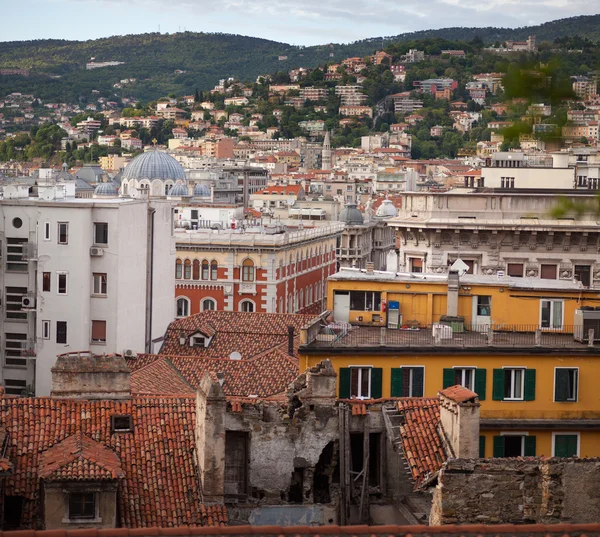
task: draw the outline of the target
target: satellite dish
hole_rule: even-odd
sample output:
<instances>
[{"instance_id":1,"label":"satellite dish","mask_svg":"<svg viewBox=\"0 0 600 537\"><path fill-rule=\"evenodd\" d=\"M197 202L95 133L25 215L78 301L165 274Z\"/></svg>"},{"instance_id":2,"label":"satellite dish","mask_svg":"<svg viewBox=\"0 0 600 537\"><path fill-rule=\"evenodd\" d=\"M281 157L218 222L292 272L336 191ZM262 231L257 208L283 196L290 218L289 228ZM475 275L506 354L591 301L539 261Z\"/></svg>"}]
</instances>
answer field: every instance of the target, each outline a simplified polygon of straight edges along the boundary
<instances>
[{"instance_id":1,"label":"satellite dish","mask_svg":"<svg viewBox=\"0 0 600 537\"><path fill-rule=\"evenodd\" d=\"M470 267L459 258L451 265L450 269L453 270L457 271L459 275L459 277L461 277L470 270Z\"/></svg>"},{"instance_id":2,"label":"satellite dish","mask_svg":"<svg viewBox=\"0 0 600 537\"><path fill-rule=\"evenodd\" d=\"M54 189L50 188L51 189L46 189L41 192L41 196L40 196L43 200L50 201L54 200L55 198L55 193Z\"/></svg>"},{"instance_id":3,"label":"satellite dish","mask_svg":"<svg viewBox=\"0 0 600 537\"><path fill-rule=\"evenodd\" d=\"M242 355L238 352L237 351L233 351L229 356L230 359L233 360L238 360L238 361L242 359Z\"/></svg>"},{"instance_id":4,"label":"satellite dish","mask_svg":"<svg viewBox=\"0 0 600 537\"><path fill-rule=\"evenodd\" d=\"M140 193L138 189L132 186L133 187L130 187L128 192L130 197L133 198L138 198L140 195Z\"/></svg>"},{"instance_id":5,"label":"satellite dish","mask_svg":"<svg viewBox=\"0 0 600 537\"><path fill-rule=\"evenodd\" d=\"M9 185L4 187L4 198L7 199L17 198L18 196L18 190L15 186Z\"/></svg>"}]
</instances>

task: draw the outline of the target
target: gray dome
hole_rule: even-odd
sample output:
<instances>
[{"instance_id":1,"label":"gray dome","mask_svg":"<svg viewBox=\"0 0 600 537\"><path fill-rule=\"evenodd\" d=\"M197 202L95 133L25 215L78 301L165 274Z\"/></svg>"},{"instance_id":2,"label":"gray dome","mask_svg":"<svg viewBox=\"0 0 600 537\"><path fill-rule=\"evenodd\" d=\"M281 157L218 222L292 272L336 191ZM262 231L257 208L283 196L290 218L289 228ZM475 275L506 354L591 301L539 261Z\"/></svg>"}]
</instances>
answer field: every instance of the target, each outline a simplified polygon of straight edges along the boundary
<instances>
[{"instance_id":1,"label":"gray dome","mask_svg":"<svg viewBox=\"0 0 600 537\"><path fill-rule=\"evenodd\" d=\"M123 179L133 179L140 180L144 179L179 180L185 181L185 173L183 168L176 159L164 152L156 150L152 150L141 154L134 158L125 168L122 175Z\"/></svg>"},{"instance_id":2,"label":"gray dome","mask_svg":"<svg viewBox=\"0 0 600 537\"><path fill-rule=\"evenodd\" d=\"M348 204L340 213L338 220L350 225L363 225L363 217L361 213L357 208L356 204Z\"/></svg>"},{"instance_id":3,"label":"gray dome","mask_svg":"<svg viewBox=\"0 0 600 537\"><path fill-rule=\"evenodd\" d=\"M210 197L211 193L209 187L203 184L196 184L194 187L194 196L203 197Z\"/></svg>"},{"instance_id":4,"label":"gray dome","mask_svg":"<svg viewBox=\"0 0 600 537\"><path fill-rule=\"evenodd\" d=\"M185 197L189 195L187 187L183 184L183 183L179 182L168 192L168 196Z\"/></svg>"},{"instance_id":5,"label":"gray dome","mask_svg":"<svg viewBox=\"0 0 600 537\"><path fill-rule=\"evenodd\" d=\"M94 193L95 196L110 196L114 197L118 196L118 190L114 184L110 182L104 182L106 183L101 183L95 188Z\"/></svg>"},{"instance_id":6,"label":"gray dome","mask_svg":"<svg viewBox=\"0 0 600 537\"><path fill-rule=\"evenodd\" d=\"M378 208L376 212L376 216L382 218L388 218L397 216L397 211L392 201L388 199L384 199L382 203Z\"/></svg>"}]
</instances>

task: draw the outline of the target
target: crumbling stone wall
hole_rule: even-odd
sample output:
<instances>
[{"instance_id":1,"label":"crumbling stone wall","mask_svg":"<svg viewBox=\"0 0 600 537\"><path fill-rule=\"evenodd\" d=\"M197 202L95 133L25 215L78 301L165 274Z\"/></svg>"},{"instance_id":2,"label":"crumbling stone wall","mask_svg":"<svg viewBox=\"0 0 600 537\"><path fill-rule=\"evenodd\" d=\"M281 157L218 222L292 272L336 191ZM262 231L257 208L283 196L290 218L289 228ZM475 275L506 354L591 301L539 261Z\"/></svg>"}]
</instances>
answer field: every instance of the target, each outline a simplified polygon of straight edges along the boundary
<instances>
[{"instance_id":1,"label":"crumbling stone wall","mask_svg":"<svg viewBox=\"0 0 600 537\"><path fill-rule=\"evenodd\" d=\"M438 483L434 491L430 521L430 525L480 523L488 524L509 523L516 524L539 523L590 523L600 520L600 459L559 459L516 458L512 459L455 459L447 461L440 471Z\"/></svg>"}]
</instances>

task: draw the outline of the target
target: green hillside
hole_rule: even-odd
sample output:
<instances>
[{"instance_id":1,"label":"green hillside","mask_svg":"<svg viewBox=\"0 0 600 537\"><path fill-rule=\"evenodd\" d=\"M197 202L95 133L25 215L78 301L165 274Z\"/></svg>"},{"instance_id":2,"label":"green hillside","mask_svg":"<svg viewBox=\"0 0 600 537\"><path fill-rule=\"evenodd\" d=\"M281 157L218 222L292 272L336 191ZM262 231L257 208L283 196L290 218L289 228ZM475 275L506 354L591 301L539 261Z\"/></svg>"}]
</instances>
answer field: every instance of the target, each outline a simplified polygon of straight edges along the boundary
<instances>
[{"instance_id":1,"label":"green hillside","mask_svg":"<svg viewBox=\"0 0 600 537\"><path fill-rule=\"evenodd\" d=\"M346 44L297 47L268 40L229 34L213 34L188 32L166 35L156 33L113 37L87 41L43 40L0 43L0 68L29 68L32 76L0 76L0 96L13 92L32 93L47 101L84 102L91 98L93 89L106 97L134 97L147 101L172 92L179 94L209 89L221 78L231 76L244 80L253 80L260 74L271 73L300 66L313 67L331 60L339 60L353 55L363 56L392 43L434 38L467 41L477 37L491 43L508 39L525 39L528 35L535 34L539 42L569 35L600 41L600 14L559 20L537 26L514 29L494 28L453 28L409 33L391 37L369 39ZM123 61L124 65L87 71L84 66L93 56L96 61ZM116 90L112 86L124 78L136 78L137 82ZM278 56L287 56L286 60L280 61ZM176 75L175 70L187 71Z\"/></svg>"}]
</instances>

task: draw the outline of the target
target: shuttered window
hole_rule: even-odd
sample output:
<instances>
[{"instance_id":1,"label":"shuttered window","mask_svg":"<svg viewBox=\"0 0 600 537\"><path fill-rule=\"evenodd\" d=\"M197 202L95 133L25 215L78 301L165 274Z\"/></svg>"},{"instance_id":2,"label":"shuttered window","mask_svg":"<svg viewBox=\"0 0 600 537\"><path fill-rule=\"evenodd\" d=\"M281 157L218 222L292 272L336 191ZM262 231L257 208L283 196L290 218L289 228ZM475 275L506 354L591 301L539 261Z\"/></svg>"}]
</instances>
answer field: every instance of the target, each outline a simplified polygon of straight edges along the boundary
<instances>
[{"instance_id":1,"label":"shuttered window","mask_svg":"<svg viewBox=\"0 0 600 537\"><path fill-rule=\"evenodd\" d=\"M494 436L493 441L493 457L505 457L536 456L536 437L531 435L526 436L525 435L514 435Z\"/></svg>"},{"instance_id":2,"label":"shuttered window","mask_svg":"<svg viewBox=\"0 0 600 537\"><path fill-rule=\"evenodd\" d=\"M479 439L479 457L481 458L485 458L485 445L486 437L484 436L480 436Z\"/></svg>"},{"instance_id":3,"label":"shuttered window","mask_svg":"<svg viewBox=\"0 0 600 537\"><path fill-rule=\"evenodd\" d=\"M391 389L391 397L423 397L424 391L424 367L403 367L399 368L392 368Z\"/></svg>"},{"instance_id":4,"label":"shuttered window","mask_svg":"<svg viewBox=\"0 0 600 537\"><path fill-rule=\"evenodd\" d=\"M524 265L521 263L508 263L507 268L507 275L513 277L523 277L524 269Z\"/></svg>"},{"instance_id":5,"label":"shuttered window","mask_svg":"<svg viewBox=\"0 0 600 537\"><path fill-rule=\"evenodd\" d=\"M92 332L91 336L92 342L98 342L102 343L106 342L106 321L102 320L92 320Z\"/></svg>"},{"instance_id":6,"label":"shuttered window","mask_svg":"<svg viewBox=\"0 0 600 537\"><path fill-rule=\"evenodd\" d=\"M470 368L445 368L443 371L443 387L444 389L454 385L461 385L475 392L478 396L480 400L485 400L486 396L486 369Z\"/></svg>"},{"instance_id":7,"label":"shuttered window","mask_svg":"<svg viewBox=\"0 0 600 537\"><path fill-rule=\"evenodd\" d=\"M578 368L555 368L555 393L554 400L557 402L576 402L578 398Z\"/></svg>"},{"instance_id":8,"label":"shuttered window","mask_svg":"<svg viewBox=\"0 0 600 537\"><path fill-rule=\"evenodd\" d=\"M342 399L352 398L369 399L367 398L377 399L382 397L382 369L369 367L352 367L348 368L341 368L339 378L339 397Z\"/></svg>"},{"instance_id":9,"label":"shuttered window","mask_svg":"<svg viewBox=\"0 0 600 537\"><path fill-rule=\"evenodd\" d=\"M493 374L493 400L520 400L531 401L535 400L536 370L532 369L516 368L508 368L504 369L494 369Z\"/></svg>"},{"instance_id":10,"label":"shuttered window","mask_svg":"<svg viewBox=\"0 0 600 537\"><path fill-rule=\"evenodd\" d=\"M557 265L551 264L542 264L540 270L540 279L557 279Z\"/></svg>"},{"instance_id":11,"label":"shuttered window","mask_svg":"<svg viewBox=\"0 0 600 537\"><path fill-rule=\"evenodd\" d=\"M554 434L554 451L553 456L558 457L574 457L579 456L578 449L578 435L574 434Z\"/></svg>"}]
</instances>

